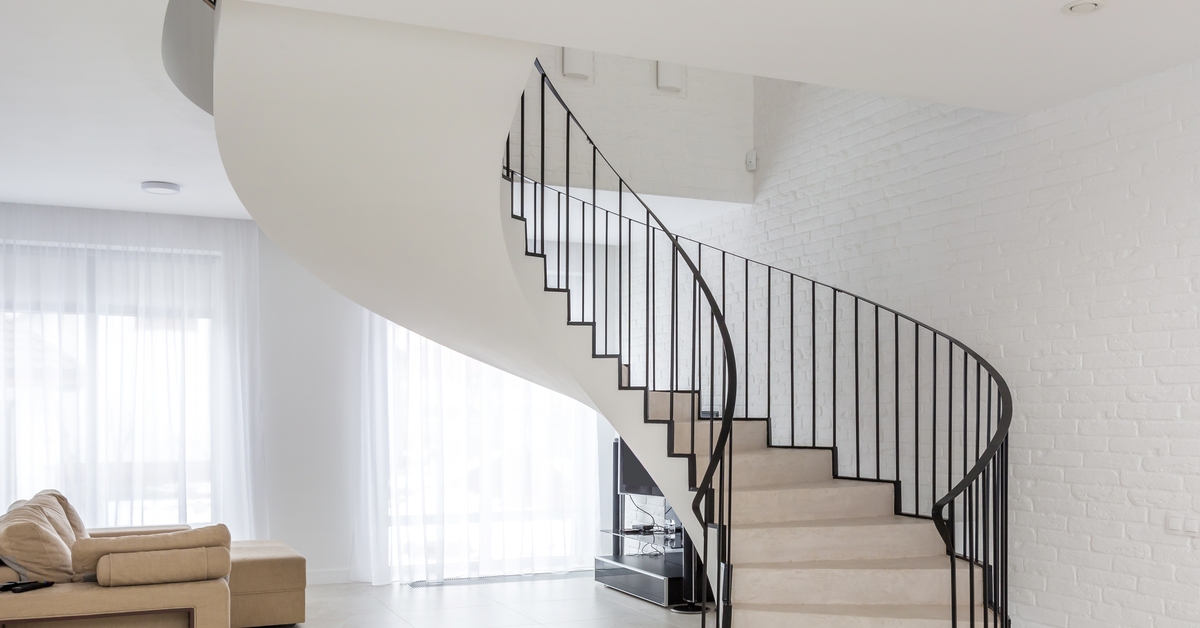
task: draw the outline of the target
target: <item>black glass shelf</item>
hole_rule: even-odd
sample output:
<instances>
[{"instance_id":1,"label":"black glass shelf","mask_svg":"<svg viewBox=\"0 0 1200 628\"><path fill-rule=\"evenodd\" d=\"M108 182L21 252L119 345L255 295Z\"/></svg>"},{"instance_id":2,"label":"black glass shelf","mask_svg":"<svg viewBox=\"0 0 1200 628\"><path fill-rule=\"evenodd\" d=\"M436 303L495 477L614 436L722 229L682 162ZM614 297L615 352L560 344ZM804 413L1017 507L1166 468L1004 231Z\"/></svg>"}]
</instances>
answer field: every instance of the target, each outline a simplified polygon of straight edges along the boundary
<instances>
[{"instance_id":1,"label":"black glass shelf","mask_svg":"<svg viewBox=\"0 0 1200 628\"><path fill-rule=\"evenodd\" d=\"M628 531L606 529L599 531L602 533L633 540L645 544L668 549L682 549L684 544L682 530L678 530L673 534L668 534L664 532L650 532Z\"/></svg>"}]
</instances>

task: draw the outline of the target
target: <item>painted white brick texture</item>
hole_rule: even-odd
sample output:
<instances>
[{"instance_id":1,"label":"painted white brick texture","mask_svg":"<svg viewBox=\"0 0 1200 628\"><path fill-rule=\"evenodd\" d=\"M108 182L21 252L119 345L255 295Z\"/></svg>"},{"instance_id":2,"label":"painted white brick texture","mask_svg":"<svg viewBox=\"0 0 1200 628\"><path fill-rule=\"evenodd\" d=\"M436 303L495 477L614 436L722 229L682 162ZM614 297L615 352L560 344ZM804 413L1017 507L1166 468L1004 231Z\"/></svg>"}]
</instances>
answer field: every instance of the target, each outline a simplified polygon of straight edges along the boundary
<instances>
[{"instance_id":1,"label":"painted white brick texture","mask_svg":"<svg viewBox=\"0 0 1200 628\"><path fill-rule=\"evenodd\" d=\"M1089 628L1111 627L1176 628L1200 626L1200 542L1165 532L1166 513L1200 514L1200 65L1190 64L1025 117L756 78L754 130L759 166L752 209L687 229L686 236L862 294L937 326L980 352L1004 374L1014 393L1010 540L1015 626Z\"/></svg>"}]
</instances>

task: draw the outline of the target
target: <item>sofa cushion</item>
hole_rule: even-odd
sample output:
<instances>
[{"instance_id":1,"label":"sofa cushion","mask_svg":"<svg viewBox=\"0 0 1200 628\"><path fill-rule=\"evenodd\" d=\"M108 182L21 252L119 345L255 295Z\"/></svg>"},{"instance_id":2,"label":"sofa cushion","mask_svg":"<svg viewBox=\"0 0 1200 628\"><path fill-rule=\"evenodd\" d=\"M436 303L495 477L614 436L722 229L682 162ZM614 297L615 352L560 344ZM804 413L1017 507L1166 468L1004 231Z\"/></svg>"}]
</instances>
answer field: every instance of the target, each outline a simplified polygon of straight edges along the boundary
<instances>
[{"instance_id":1,"label":"sofa cushion","mask_svg":"<svg viewBox=\"0 0 1200 628\"><path fill-rule=\"evenodd\" d=\"M21 580L21 576L13 568L0 564L0 583L12 582Z\"/></svg>"},{"instance_id":2,"label":"sofa cushion","mask_svg":"<svg viewBox=\"0 0 1200 628\"><path fill-rule=\"evenodd\" d=\"M89 534L81 518L75 508L71 505L66 497L56 490L43 490L36 495L32 501L44 498L48 504L51 497L55 500L65 516L70 526L74 539L88 538ZM74 544L72 540L68 545ZM66 536L63 541L67 541Z\"/></svg>"},{"instance_id":3,"label":"sofa cushion","mask_svg":"<svg viewBox=\"0 0 1200 628\"><path fill-rule=\"evenodd\" d=\"M26 502L22 508L37 507L43 510L48 520L65 544L69 547L79 538L87 538L87 532L78 514L62 494L54 490L43 490Z\"/></svg>"},{"instance_id":4,"label":"sofa cushion","mask_svg":"<svg viewBox=\"0 0 1200 628\"><path fill-rule=\"evenodd\" d=\"M244 628L305 622L306 563L305 558L281 541L239 541L232 544L229 583L231 595L230 628Z\"/></svg>"},{"instance_id":5,"label":"sofa cushion","mask_svg":"<svg viewBox=\"0 0 1200 628\"><path fill-rule=\"evenodd\" d=\"M186 524L168 524L166 525L136 526L122 527L92 528L87 530L89 538L96 538L117 537L141 535L159 534L189 530L192 528Z\"/></svg>"},{"instance_id":6,"label":"sofa cushion","mask_svg":"<svg viewBox=\"0 0 1200 628\"><path fill-rule=\"evenodd\" d=\"M100 558L97 569L97 582L102 586L109 587L188 582L224 578L230 574L230 550L223 547L202 547L198 548L108 554Z\"/></svg>"},{"instance_id":7,"label":"sofa cushion","mask_svg":"<svg viewBox=\"0 0 1200 628\"><path fill-rule=\"evenodd\" d=\"M70 546L76 539L75 531L56 493L43 491L26 503L0 516L0 561L17 572L24 580L51 580L57 582L71 582L73 575Z\"/></svg>"},{"instance_id":8,"label":"sofa cushion","mask_svg":"<svg viewBox=\"0 0 1200 628\"><path fill-rule=\"evenodd\" d=\"M71 547L71 561L77 582L87 579L88 575L95 574L100 558L108 554L196 548L205 547L230 547L230 533L224 524L217 524L212 526L171 533L104 538L88 538L79 540Z\"/></svg>"},{"instance_id":9,"label":"sofa cushion","mask_svg":"<svg viewBox=\"0 0 1200 628\"><path fill-rule=\"evenodd\" d=\"M306 586L306 558L283 542L270 540L239 541L231 545L231 560L230 587L232 593L237 594L286 590L304 590Z\"/></svg>"}]
</instances>

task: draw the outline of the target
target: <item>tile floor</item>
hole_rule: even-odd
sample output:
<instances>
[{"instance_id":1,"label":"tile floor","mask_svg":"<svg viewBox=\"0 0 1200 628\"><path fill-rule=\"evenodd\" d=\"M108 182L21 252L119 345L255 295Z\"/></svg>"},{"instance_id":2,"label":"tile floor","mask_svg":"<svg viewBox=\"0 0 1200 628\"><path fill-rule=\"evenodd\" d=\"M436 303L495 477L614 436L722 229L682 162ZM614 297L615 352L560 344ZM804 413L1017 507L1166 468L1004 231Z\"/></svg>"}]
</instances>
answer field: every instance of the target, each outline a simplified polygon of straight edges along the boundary
<instances>
[{"instance_id":1,"label":"tile floor","mask_svg":"<svg viewBox=\"0 0 1200 628\"><path fill-rule=\"evenodd\" d=\"M351 583L308 586L307 591L306 623L297 625L306 628L508 628L524 626L546 626L562 628L699 628L699 615L682 615L604 587L587 578L460 585L414 589L405 585L373 586L362 583Z\"/></svg>"}]
</instances>

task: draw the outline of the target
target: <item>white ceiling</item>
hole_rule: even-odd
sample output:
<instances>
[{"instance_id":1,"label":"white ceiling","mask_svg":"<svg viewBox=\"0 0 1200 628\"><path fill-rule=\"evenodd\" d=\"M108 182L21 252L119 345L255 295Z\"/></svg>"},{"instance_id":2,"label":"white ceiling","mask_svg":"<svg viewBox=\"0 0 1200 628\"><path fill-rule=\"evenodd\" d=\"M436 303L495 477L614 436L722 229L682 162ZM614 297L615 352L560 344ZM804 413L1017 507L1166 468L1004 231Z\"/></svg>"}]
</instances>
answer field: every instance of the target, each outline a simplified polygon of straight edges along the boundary
<instances>
[{"instance_id":1,"label":"white ceiling","mask_svg":"<svg viewBox=\"0 0 1200 628\"><path fill-rule=\"evenodd\" d=\"M1104 10L1089 16L1066 16L1059 10L1065 0L756 0L729 2L683 0L580 2L576 0L440 0L436 2L381 0L262 0L267 3L362 16L733 71L1012 112L1034 111L1200 58L1200 0L1108 0ZM167 0L0 0L0 201L50 204L249 218L220 165L212 118L183 97L166 76L161 57L161 31ZM162 197L140 192L142 180L169 180L184 187L179 195Z\"/></svg>"},{"instance_id":2,"label":"white ceiling","mask_svg":"<svg viewBox=\"0 0 1200 628\"><path fill-rule=\"evenodd\" d=\"M243 218L249 218L227 178L218 152L212 117L185 98L167 77L161 58L161 35L167 0L0 0L0 161L0 201ZM155 196L139 190L143 180L166 180L182 185L181 193L171 196Z\"/></svg>"},{"instance_id":3,"label":"white ceiling","mask_svg":"<svg viewBox=\"0 0 1200 628\"><path fill-rule=\"evenodd\" d=\"M1032 112L1200 58L1200 0L1103 0L1107 6L1092 15L1070 16L1061 12L1065 0L508 0L260 0L267 3L367 17L723 70L1008 112Z\"/></svg>"}]
</instances>

